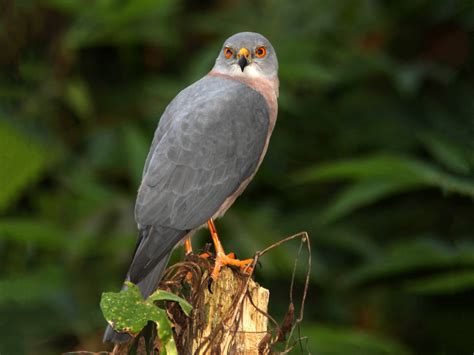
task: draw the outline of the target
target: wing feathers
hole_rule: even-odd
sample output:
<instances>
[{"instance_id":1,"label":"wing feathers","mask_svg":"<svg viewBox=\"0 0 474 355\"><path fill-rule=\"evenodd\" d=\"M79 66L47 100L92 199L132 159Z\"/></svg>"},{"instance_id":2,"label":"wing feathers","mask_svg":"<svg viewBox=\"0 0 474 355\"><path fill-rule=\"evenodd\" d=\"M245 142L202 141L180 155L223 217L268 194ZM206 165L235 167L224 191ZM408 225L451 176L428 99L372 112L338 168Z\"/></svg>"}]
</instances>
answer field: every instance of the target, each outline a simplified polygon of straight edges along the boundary
<instances>
[{"instance_id":1,"label":"wing feathers","mask_svg":"<svg viewBox=\"0 0 474 355\"><path fill-rule=\"evenodd\" d=\"M225 199L239 187L240 183L254 172L258 164L268 132L269 114L265 99L257 92L241 83L214 77L207 77L189 87L179 94L167 109L161 121L149 156L138 195L136 206L136 220L141 225L158 225L183 230L195 229L202 224L216 212Z\"/></svg>"}]
</instances>

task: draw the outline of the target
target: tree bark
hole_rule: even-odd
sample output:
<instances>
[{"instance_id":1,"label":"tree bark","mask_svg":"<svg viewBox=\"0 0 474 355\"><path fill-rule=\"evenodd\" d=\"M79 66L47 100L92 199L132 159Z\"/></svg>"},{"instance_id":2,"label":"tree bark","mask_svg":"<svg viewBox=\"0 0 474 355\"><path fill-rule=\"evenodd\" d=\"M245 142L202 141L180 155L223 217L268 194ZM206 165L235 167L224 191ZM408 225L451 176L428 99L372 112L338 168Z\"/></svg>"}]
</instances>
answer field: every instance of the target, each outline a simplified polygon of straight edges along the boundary
<instances>
[{"instance_id":1,"label":"tree bark","mask_svg":"<svg viewBox=\"0 0 474 355\"><path fill-rule=\"evenodd\" d=\"M187 331L185 332L184 353L189 354L262 354L268 353L265 341L267 333L267 318L266 314L269 300L269 291L252 280L225 266L221 271L218 279L212 286L212 293L205 287L204 294L199 305L194 310Z\"/></svg>"}]
</instances>

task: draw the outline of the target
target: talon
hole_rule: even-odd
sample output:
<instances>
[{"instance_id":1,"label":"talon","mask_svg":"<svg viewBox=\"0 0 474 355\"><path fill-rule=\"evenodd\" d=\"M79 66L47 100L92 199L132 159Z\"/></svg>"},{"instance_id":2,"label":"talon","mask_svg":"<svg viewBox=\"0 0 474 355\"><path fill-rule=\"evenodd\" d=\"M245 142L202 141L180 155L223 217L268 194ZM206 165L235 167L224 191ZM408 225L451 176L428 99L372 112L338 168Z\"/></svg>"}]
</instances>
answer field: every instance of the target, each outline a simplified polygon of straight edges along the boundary
<instances>
[{"instance_id":1,"label":"talon","mask_svg":"<svg viewBox=\"0 0 474 355\"><path fill-rule=\"evenodd\" d=\"M212 287L213 281L212 277L209 277L208 280L208 291L212 294L213 294Z\"/></svg>"},{"instance_id":2,"label":"talon","mask_svg":"<svg viewBox=\"0 0 474 355\"><path fill-rule=\"evenodd\" d=\"M190 255L194 252L193 251L190 238L187 238L184 243L185 253L186 256Z\"/></svg>"},{"instance_id":3,"label":"talon","mask_svg":"<svg viewBox=\"0 0 474 355\"><path fill-rule=\"evenodd\" d=\"M249 275L253 273L254 270L255 269L250 266L245 266L247 267L241 267L241 271L246 274Z\"/></svg>"},{"instance_id":4,"label":"talon","mask_svg":"<svg viewBox=\"0 0 474 355\"><path fill-rule=\"evenodd\" d=\"M249 273L253 270L251 266L253 259L249 259L241 260L229 258L227 255L218 253L216 256L214 268L212 272L211 276L214 280L214 282L218 278L221 268L226 265L235 266L239 267L244 273Z\"/></svg>"},{"instance_id":5,"label":"talon","mask_svg":"<svg viewBox=\"0 0 474 355\"><path fill-rule=\"evenodd\" d=\"M198 255L198 257L202 259L207 259L213 256L212 255L212 254L208 252L204 252Z\"/></svg>"}]
</instances>

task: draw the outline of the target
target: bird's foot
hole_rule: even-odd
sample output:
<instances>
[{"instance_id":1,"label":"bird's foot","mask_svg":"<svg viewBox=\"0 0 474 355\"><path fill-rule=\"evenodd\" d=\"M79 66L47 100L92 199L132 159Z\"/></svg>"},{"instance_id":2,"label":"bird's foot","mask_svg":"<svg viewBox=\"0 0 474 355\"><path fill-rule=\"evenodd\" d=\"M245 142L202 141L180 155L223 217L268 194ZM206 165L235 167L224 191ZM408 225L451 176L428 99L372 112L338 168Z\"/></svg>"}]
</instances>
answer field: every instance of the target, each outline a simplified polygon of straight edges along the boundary
<instances>
[{"instance_id":1,"label":"bird's foot","mask_svg":"<svg viewBox=\"0 0 474 355\"><path fill-rule=\"evenodd\" d=\"M206 260L213 257L213 254L211 252L205 251L199 254L198 253L198 257L202 259L206 259ZM231 253L226 254L226 257L232 259L236 259L236 254L233 252L229 252Z\"/></svg>"},{"instance_id":2,"label":"bird's foot","mask_svg":"<svg viewBox=\"0 0 474 355\"><path fill-rule=\"evenodd\" d=\"M222 253L217 253L213 270L211 273L211 277L208 280L208 289L211 294L212 292L212 286L213 282L217 281L222 267L226 265L235 266L239 267L242 272L247 274L251 274L253 272L253 268L250 266L254 260L252 259L237 260L234 253L232 252L228 254Z\"/></svg>"},{"instance_id":3,"label":"bird's foot","mask_svg":"<svg viewBox=\"0 0 474 355\"><path fill-rule=\"evenodd\" d=\"M218 252L216 255L214 268L211 274L211 278L216 281L219 275L221 268L226 265L235 266L239 267L243 272L247 273L251 273L252 269L250 265L253 261L253 259L249 259L239 260L235 258L235 254L233 253L226 254Z\"/></svg>"},{"instance_id":4,"label":"bird's foot","mask_svg":"<svg viewBox=\"0 0 474 355\"><path fill-rule=\"evenodd\" d=\"M208 220L208 225L214 245L216 251L214 268L209 279L208 288L212 294L211 286L212 282L217 281L221 268L226 265L235 266L239 267L244 273L251 274L254 269L250 266L254 260L252 259L237 260L235 253L226 254L220 241L218 237L216 228L212 218Z\"/></svg>"}]
</instances>

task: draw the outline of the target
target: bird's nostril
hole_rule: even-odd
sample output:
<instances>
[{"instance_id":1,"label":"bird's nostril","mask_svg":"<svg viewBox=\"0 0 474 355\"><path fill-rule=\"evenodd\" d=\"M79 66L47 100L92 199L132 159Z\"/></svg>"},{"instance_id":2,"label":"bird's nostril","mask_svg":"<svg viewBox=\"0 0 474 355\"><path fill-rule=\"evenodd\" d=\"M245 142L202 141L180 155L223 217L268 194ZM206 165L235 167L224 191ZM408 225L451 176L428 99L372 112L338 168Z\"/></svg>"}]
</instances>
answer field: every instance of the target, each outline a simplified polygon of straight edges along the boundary
<instances>
[{"instance_id":1,"label":"bird's nostril","mask_svg":"<svg viewBox=\"0 0 474 355\"><path fill-rule=\"evenodd\" d=\"M244 47L240 49L238 53L238 58L242 57L247 58L251 57L250 56L250 51L246 48Z\"/></svg>"}]
</instances>

